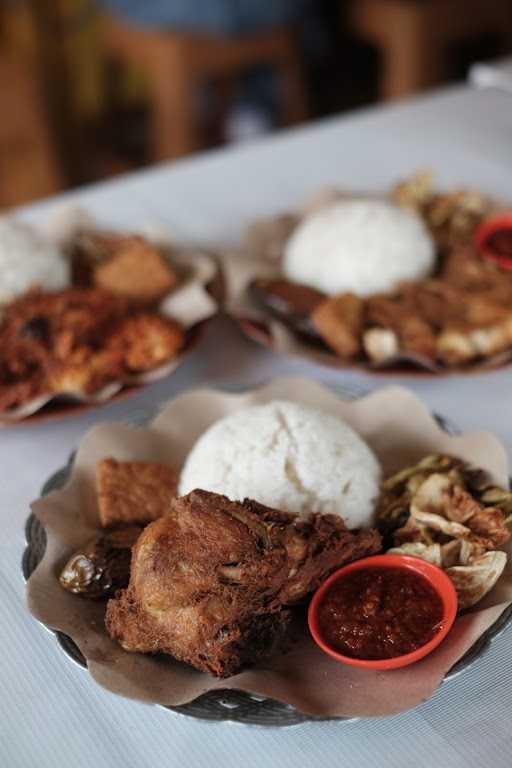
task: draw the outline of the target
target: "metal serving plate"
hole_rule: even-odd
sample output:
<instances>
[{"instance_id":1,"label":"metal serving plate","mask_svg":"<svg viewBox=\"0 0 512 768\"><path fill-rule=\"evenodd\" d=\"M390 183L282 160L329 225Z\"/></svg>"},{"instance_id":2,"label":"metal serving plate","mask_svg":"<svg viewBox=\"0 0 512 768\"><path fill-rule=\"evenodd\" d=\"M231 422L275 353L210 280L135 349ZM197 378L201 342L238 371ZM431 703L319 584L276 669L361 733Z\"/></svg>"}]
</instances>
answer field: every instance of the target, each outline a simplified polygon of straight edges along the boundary
<instances>
[{"instance_id":1,"label":"metal serving plate","mask_svg":"<svg viewBox=\"0 0 512 768\"><path fill-rule=\"evenodd\" d=\"M338 722L350 722L359 718L327 718L310 716L302 713L290 705L268 698L252 695L242 691L224 689L203 694L193 701L180 706L165 708L175 713L208 721L224 721L263 726L283 727L297 725L308 722L324 722L329 719ZM474 664L490 647L492 642L508 625L512 624L512 606L510 606L449 671L445 677L445 682L451 680ZM26 546L22 560L23 575L27 580L43 558L46 547L46 531L35 515L31 513L25 525ZM83 668L87 668L86 660L72 639L66 634L47 627L55 636L64 653L77 664ZM70 475L74 458L73 453L67 465L59 470L48 479L42 488L41 496L64 486ZM456 434L457 430L444 418L434 413L436 420L443 429L450 434ZM343 391L339 393L349 400L358 397L361 393ZM136 419L139 424L147 421L147 417Z\"/></svg>"}]
</instances>

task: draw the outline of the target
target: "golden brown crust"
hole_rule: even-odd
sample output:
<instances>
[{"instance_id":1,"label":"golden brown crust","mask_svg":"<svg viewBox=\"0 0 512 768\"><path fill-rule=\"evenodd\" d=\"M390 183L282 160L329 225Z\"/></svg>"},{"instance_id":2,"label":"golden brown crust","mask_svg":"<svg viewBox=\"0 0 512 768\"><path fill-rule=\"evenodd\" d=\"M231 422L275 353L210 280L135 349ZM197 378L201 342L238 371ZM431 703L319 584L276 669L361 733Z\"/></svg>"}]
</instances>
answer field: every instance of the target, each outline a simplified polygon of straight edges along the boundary
<instances>
[{"instance_id":1,"label":"golden brown crust","mask_svg":"<svg viewBox=\"0 0 512 768\"><path fill-rule=\"evenodd\" d=\"M283 636L289 618L286 606L304 597L334 568L352 560L377 552L380 548L380 537L375 531L349 532L339 517L315 515L303 520L250 501L237 503L217 494L196 490L184 497L174 499L169 514L146 527L133 550L129 587L108 603L106 621L108 632L128 651L167 653L200 669L222 677L236 673L242 665L269 654Z\"/></svg>"},{"instance_id":2,"label":"golden brown crust","mask_svg":"<svg viewBox=\"0 0 512 768\"><path fill-rule=\"evenodd\" d=\"M360 353L363 324L364 301L352 293L346 293L323 300L313 311L311 317L314 326L323 340L330 347L343 359L356 357Z\"/></svg>"},{"instance_id":3,"label":"golden brown crust","mask_svg":"<svg viewBox=\"0 0 512 768\"><path fill-rule=\"evenodd\" d=\"M153 521L166 514L170 509L171 502L176 493L178 477L178 472L172 467L154 462L126 462L107 458L97 463L96 474L99 518L102 526L106 527L122 524L144 524Z\"/></svg>"},{"instance_id":4,"label":"golden brown crust","mask_svg":"<svg viewBox=\"0 0 512 768\"><path fill-rule=\"evenodd\" d=\"M448 366L459 366L499 354L512 347L512 311L509 306L512 296L512 275L480 259L471 249L465 248L461 261L460 250L446 257L440 278L402 284L395 292L373 295L364 300L358 299L350 294L341 294L325 300L311 314L313 323L324 342L343 359L352 359L360 355L362 342L366 353L372 362L381 363L400 354L409 354ZM455 263L464 266L465 277L458 272Z\"/></svg>"},{"instance_id":5,"label":"golden brown crust","mask_svg":"<svg viewBox=\"0 0 512 768\"><path fill-rule=\"evenodd\" d=\"M72 352L65 360L54 360L48 364L46 372L46 387L48 392L61 393L93 394L113 380L121 378L123 372L120 357L106 351L94 351L88 347L80 347Z\"/></svg>"},{"instance_id":6,"label":"golden brown crust","mask_svg":"<svg viewBox=\"0 0 512 768\"><path fill-rule=\"evenodd\" d=\"M168 262L156 246L139 236L122 238L116 245L111 256L94 268L93 279L95 285L114 294L125 298L133 302L149 304L158 302L176 286L178 279L176 274Z\"/></svg>"},{"instance_id":7,"label":"golden brown crust","mask_svg":"<svg viewBox=\"0 0 512 768\"><path fill-rule=\"evenodd\" d=\"M7 306L0 327L0 412L22 405L39 394L50 395L64 393L93 394L112 381L123 381L133 374L150 371L174 357L182 347L185 337L184 330L172 319L150 312L134 314L125 300L98 289L73 288L53 293L30 292Z\"/></svg>"},{"instance_id":8,"label":"golden brown crust","mask_svg":"<svg viewBox=\"0 0 512 768\"><path fill-rule=\"evenodd\" d=\"M183 346L185 341L185 333L182 327L174 320L147 313L129 317L121 321L112 332L107 343L107 349L114 355L119 355L127 372L144 372L160 366L176 356Z\"/></svg>"}]
</instances>

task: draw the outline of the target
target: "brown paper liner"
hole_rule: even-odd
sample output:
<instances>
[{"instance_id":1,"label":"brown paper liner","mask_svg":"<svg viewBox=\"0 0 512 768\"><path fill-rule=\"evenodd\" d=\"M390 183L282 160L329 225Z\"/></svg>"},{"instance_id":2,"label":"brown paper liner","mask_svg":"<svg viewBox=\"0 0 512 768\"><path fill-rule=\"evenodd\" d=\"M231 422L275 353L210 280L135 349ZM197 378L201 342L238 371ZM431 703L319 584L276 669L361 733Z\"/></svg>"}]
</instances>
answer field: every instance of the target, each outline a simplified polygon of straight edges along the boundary
<instances>
[{"instance_id":1,"label":"brown paper liner","mask_svg":"<svg viewBox=\"0 0 512 768\"><path fill-rule=\"evenodd\" d=\"M32 508L46 529L48 538L45 556L27 584L27 604L34 616L49 627L63 631L73 639L86 659L91 675L107 689L127 697L168 705L178 705L189 702L210 689L233 688L263 695L285 702L308 714L320 716L371 716L391 714L409 709L432 695L445 675L512 601L512 570L509 563L499 582L474 612L458 619L452 631L439 648L421 662L403 669L386 672L370 672L340 664L323 653L310 639L304 619L299 616L292 631L288 650L227 680L216 680L168 657L127 653L107 636L103 623L104 605L73 596L60 587L57 575L71 552L98 531L98 518L94 480L96 461L109 455L121 460L156 460L180 466L199 435L218 418L252 404L279 398L303 403L340 416L355 428L377 453L386 475L435 451L454 454L490 472L496 484L508 485L507 457L504 448L494 436L484 432L450 436L441 430L424 405L410 391L397 387L383 389L354 402L344 401L320 384L300 378L284 378L239 396L205 389L188 392L169 402L147 429L135 429L121 424L105 423L90 430L81 442L68 484L33 503Z\"/></svg>"},{"instance_id":2,"label":"brown paper liner","mask_svg":"<svg viewBox=\"0 0 512 768\"><path fill-rule=\"evenodd\" d=\"M163 234L153 229L146 236L168 249L170 261L183 277L177 288L161 301L159 311L164 315L175 319L188 331L185 346L178 356L164 364L144 374L131 376L123 381L113 381L93 394L71 393L49 393L37 397L19 407L0 414L0 426L11 425L34 415L51 403L52 407L47 416L57 417L73 411L72 404L82 408L104 403L120 395L126 387L131 390L166 377L176 369L197 342L199 326L217 313L217 304L208 287L216 281L218 271L215 259L209 254L197 249L173 246ZM95 225L88 215L79 209L66 207L44 227L44 234L63 246L70 240L79 228L93 229Z\"/></svg>"},{"instance_id":3,"label":"brown paper liner","mask_svg":"<svg viewBox=\"0 0 512 768\"><path fill-rule=\"evenodd\" d=\"M362 370L384 375L443 376L457 374L472 374L502 367L512 361L512 348L469 365L448 367L439 365L431 360L411 353L401 353L378 365L366 360L343 361L319 341L318 346L260 307L250 295L249 287L253 280L264 278L269 279L281 277L280 259L286 240L302 218L340 199L354 197L354 193L334 188L326 188L321 190L296 211L258 220L249 226L243 236L239 249L226 251L219 256L226 283L225 309L238 323L244 333L255 342L278 353L303 358L332 368ZM368 193L358 193L357 197L377 198L385 196ZM493 212L500 210L504 206L490 200Z\"/></svg>"}]
</instances>

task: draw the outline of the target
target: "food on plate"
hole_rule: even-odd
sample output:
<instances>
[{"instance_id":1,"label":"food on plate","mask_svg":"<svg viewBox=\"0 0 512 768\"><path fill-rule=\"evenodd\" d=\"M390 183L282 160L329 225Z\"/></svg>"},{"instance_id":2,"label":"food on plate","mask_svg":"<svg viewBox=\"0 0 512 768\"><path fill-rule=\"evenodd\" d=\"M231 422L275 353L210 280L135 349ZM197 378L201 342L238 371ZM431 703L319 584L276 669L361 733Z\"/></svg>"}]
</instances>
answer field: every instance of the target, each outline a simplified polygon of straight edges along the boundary
<instances>
[{"instance_id":1,"label":"food on plate","mask_svg":"<svg viewBox=\"0 0 512 768\"><path fill-rule=\"evenodd\" d=\"M93 270L93 282L98 287L135 302L146 303L154 303L159 301L176 286L178 279L176 273L156 245L139 236L119 237L111 249L111 254L97 265Z\"/></svg>"},{"instance_id":2,"label":"food on plate","mask_svg":"<svg viewBox=\"0 0 512 768\"><path fill-rule=\"evenodd\" d=\"M392 198L396 203L421 215L439 246L451 246L466 242L471 238L477 225L492 212L495 205L488 197L473 189L457 189L446 192L436 192L433 183L433 174L428 171L420 171L411 177L397 184L392 191Z\"/></svg>"},{"instance_id":3,"label":"food on plate","mask_svg":"<svg viewBox=\"0 0 512 768\"><path fill-rule=\"evenodd\" d=\"M372 451L359 435L339 417L297 403L277 400L237 411L212 424L199 438L188 455L180 477L179 492L181 496L197 488L226 495L235 502L249 497L263 504L297 514L328 513L340 515L349 529L370 526L373 520L375 501L379 492L380 466Z\"/></svg>"},{"instance_id":4,"label":"food on plate","mask_svg":"<svg viewBox=\"0 0 512 768\"><path fill-rule=\"evenodd\" d=\"M125 650L149 653L163 652L222 678L234 674L242 667L272 653L283 640L290 618L289 607L310 593L330 571L343 564L379 551L381 539L374 530L349 532L339 516L314 514L304 518L266 507L254 501L237 502L220 495L201 490L195 490L188 495L173 499L169 513L145 528L133 550L129 587L107 603L106 625L110 636L118 641Z\"/></svg>"},{"instance_id":5,"label":"food on plate","mask_svg":"<svg viewBox=\"0 0 512 768\"><path fill-rule=\"evenodd\" d=\"M386 200L360 198L337 201L305 217L295 230L286 244L283 255L283 273L289 280L310 286L330 295L350 292L363 297L374 293L393 290L403 281L423 278L432 272L435 262L435 248L434 243L421 217Z\"/></svg>"},{"instance_id":6,"label":"food on plate","mask_svg":"<svg viewBox=\"0 0 512 768\"><path fill-rule=\"evenodd\" d=\"M105 458L98 462L96 469L96 484L100 524L104 527L114 526L122 524L146 524L157 519L169 511L172 498L176 495L178 474L175 468L161 463L141 461L118 461L112 458Z\"/></svg>"},{"instance_id":7,"label":"food on plate","mask_svg":"<svg viewBox=\"0 0 512 768\"><path fill-rule=\"evenodd\" d=\"M255 301L272 314L290 324L298 332L308 336L318 336L311 322L312 311L324 300L325 295L313 288L281 279L257 279L250 285L250 291Z\"/></svg>"},{"instance_id":8,"label":"food on plate","mask_svg":"<svg viewBox=\"0 0 512 768\"><path fill-rule=\"evenodd\" d=\"M475 278L479 284L472 288L452 283L446 272L443 279L433 279L419 283L405 284L392 295L378 294L358 303L356 297L348 294L327 299L316 307L310 319L323 340L344 359L354 358L363 350L369 360L376 364L395 359L398 354L415 356L436 364L442 363L447 366L461 365L503 352L512 346L512 314L508 303L512 294L512 279L505 280L495 271L492 275L480 259L473 261ZM454 268L447 259L446 270ZM463 275L459 272L456 279L460 282ZM469 253L468 262L473 258Z\"/></svg>"},{"instance_id":9,"label":"food on plate","mask_svg":"<svg viewBox=\"0 0 512 768\"><path fill-rule=\"evenodd\" d=\"M23 406L29 411L41 407L54 397L65 396L82 399L94 396L104 400L125 385L132 384L175 359L185 343L185 331L160 303L179 283L180 278L169 249L140 236L81 229L57 246L24 223L5 217L0 221L0 412L12 419L24 416Z\"/></svg>"},{"instance_id":10,"label":"food on plate","mask_svg":"<svg viewBox=\"0 0 512 768\"><path fill-rule=\"evenodd\" d=\"M0 323L0 411L5 411L22 405L38 395L64 394L94 394L109 383L129 381L132 374L151 370L174 358L184 344L185 332L175 320L153 313L136 311L123 299L98 289L69 288L58 292L31 291L7 305Z\"/></svg>"},{"instance_id":11,"label":"food on plate","mask_svg":"<svg viewBox=\"0 0 512 768\"><path fill-rule=\"evenodd\" d=\"M57 290L67 287L70 282L70 273L69 264L60 252L57 246L46 240L27 224L9 217L0 217L0 305L9 302L35 287L47 290Z\"/></svg>"},{"instance_id":12,"label":"food on plate","mask_svg":"<svg viewBox=\"0 0 512 768\"><path fill-rule=\"evenodd\" d=\"M321 338L342 358L346 359L354 357L360 354L362 347L361 333L364 320L364 303L362 299L354 294L343 294L323 301L317 304L311 315L311 321Z\"/></svg>"},{"instance_id":13,"label":"food on plate","mask_svg":"<svg viewBox=\"0 0 512 768\"><path fill-rule=\"evenodd\" d=\"M512 520L512 493L495 486L483 471L472 469L466 462L451 456L432 455L384 480L378 506L378 524L390 553L402 553L422 558L444 569L453 582L457 591L459 610L473 606L492 588L505 568L508 556L501 549L510 539L510 524Z\"/></svg>"},{"instance_id":14,"label":"food on plate","mask_svg":"<svg viewBox=\"0 0 512 768\"><path fill-rule=\"evenodd\" d=\"M307 215L297 216L289 238L281 244L280 260L275 258L275 275L265 262L265 277L255 277L247 290L255 305L284 324L307 343L326 348L342 361L367 363L376 367L400 364L415 365L435 371L505 361L512 353L512 261L503 250L510 215L504 213L489 217L497 207L491 200L469 189L443 193L434 191L430 174L420 174L400 184L385 199L355 197L331 193ZM487 241L492 242L499 226L497 252L491 260ZM269 244L261 237L260 259L265 257Z\"/></svg>"},{"instance_id":15,"label":"food on plate","mask_svg":"<svg viewBox=\"0 0 512 768\"><path fill-rule=\"evenodd\" d=\"M351 658L372 660L392 658L411 653L432 640L442 627L443 603L438 593L425 577L411 569L395 567L384 568L368 565L365 569L355 570L333 583L324 595L318 609L318 621L319 631L329 646L340 653Z\"/></svg>"},{"instance_id":16,"label":"food on plate","mask_svg":"<svg viewBox=\"0 0 512 768\"><path fill-rule=\"evenodd\" d=\"M101 599L111 596L119 589L126 587L129 581L131 549L143 529L135 525L102 533L77 550L70 558L62 570L59 579L62 586L72 593L92 599Z\"/></svg>"},{"instance_id":17,"label":"food on plate","mask_svg":"<svg viewBox=\"0 0 512 768\"><path fill-rule=\"evenodd\" d=\"M121 359L125 372L130 373L147 372L163 364L177 355L183 346L185 339L185 335L181 326L173 319L147 312L130 315L122 319L113 329L106 343L107 348L111 354Z\"/></svg>"}]
</instances>

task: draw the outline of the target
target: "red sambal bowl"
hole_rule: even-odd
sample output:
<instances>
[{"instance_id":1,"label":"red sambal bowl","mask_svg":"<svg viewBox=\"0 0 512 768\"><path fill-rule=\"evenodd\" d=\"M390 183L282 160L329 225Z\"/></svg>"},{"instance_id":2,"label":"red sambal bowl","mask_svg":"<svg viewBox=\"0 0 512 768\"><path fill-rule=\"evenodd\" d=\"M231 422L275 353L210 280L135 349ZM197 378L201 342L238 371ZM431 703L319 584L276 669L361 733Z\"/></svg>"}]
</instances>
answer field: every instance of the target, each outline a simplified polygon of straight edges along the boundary
<instances>
[{"instance_id":1,"label":"red sambal bowl","mask_svg":"<svg viewBox=\"0 0 512 768\"><path fill-rule=\"evenodd\" d=\"M512 270L512 211L509 210L498 213L483 220L477 228L474 234L474 241L481 256L497 264L504 270Z\"/></svg>"},{"instance_id":2,"label":"red sambal bowl","mask_svg":"<svg viewBox=\"0 0 512 768\"><path fill-rule=\"evenodd\" d=\"M457 596L453 583L443 570L429 562L413 556L384 554L370 557L351 563L334 572L317 590L311 601L308 612L308 623L312 637L322 650L336 660L357 667L376 670L388 670L406 666L423 658L437 647L445 638L453 625L457 611ZM332 587L340 583L350 574L368 569L402 569L406 572L412 572L424 578L432 588L440 600L442 608L440 621L436 625L436 632L429 640L410 652L391 657L366 659L346 655L331 645L324 635L319 617L319 611Z\"/></svg>"}]
</instances>

